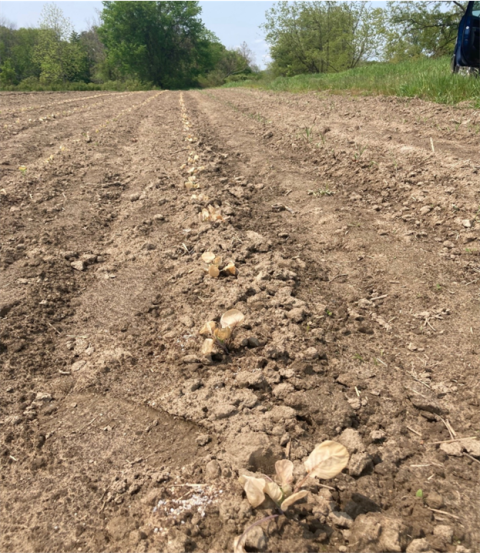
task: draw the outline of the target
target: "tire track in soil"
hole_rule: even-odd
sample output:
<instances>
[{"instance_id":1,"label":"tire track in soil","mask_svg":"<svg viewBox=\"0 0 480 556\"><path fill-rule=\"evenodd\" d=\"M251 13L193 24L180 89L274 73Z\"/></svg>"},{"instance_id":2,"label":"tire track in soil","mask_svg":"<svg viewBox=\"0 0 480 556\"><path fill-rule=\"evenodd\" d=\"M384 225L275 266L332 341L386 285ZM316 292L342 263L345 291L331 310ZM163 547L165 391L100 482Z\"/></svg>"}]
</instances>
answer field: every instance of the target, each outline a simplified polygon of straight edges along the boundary
<instances>
[{"instance_id":1,"label":"tire track in soil","mask_svg":"<svg viewBox=\"0 0 480 556\"><path fill-rule=\"evenodd\" d=\"M7 313L6 351L11 371L2 402L5 431L2 463L8 464L8 485L17 496L20 485L29 482L47 519L34 515L28 493L1 518L10 525L1 545L18 550L17 514L29 522L23 548L45 550L224 551L254 517L234 478L241 466L268 472L288 444L297 466L316 443L353 426L361 436L349 431L368 464L360 477L343 474L331 483L335 493L314 486L306 505L296 506L297 521L281 521L268 532L268 550L292 552L335 550L349 542L358 549L365 541L357 528L343 534L334 514L312 512L310 508L330 506L347 511L361 522L366 511L382 509L383 528L403 545L426 534L430 544L444 550L432 534L434 524L449 523L465 546L476 546L469 530L473 496L461 504L455 490L475 489L467 458L439 460L430 446L419 443L406 427L420 427L425 440L449 437L433 412L412 407L400 385L406 380L405 353L395 351L394 341L372 318L372 306L353 308L374 335L357 331L343 313L362 295L371 300L388 289L366 263L369 251L358 263L341 242L324 246L311 238L313 231L329 240L340 219L331 217L340 202L334 197L316 199L315 208L325 212L326 222L304 214L300 188L316 179L302 159L282 148L272 154L258 125L196 92L183 95L196 142L184 142L178 93L167 92L156 101L158 112L146 107L103 135L97 154L87 145L45 169L36 187L46 188L42 203L53 209L64 191L72 207L70 217L43 223L50 228L44 253L29 254L8 265L6 293L12 296L21 285L9 287L25 268L44 284L41 296L32 291ZM235 340L231 360L217 353L211 365L199 358L198 328L234 305L248 317ZM213 251L236 262L238 277L209 279L198 262L203 251ZM193 508L165 521L159 500L176 509L180 498L213 487L217 488L215 503L200 502L204 517ZM413 495L418 485L441 491L446 510L465 517L466 528L424 507ZM17 352L18 336L25 333L25 313L36 314L46 309L59 334L44 322ZM196 200L184 187L188 169L181 166L196 153L202 166ZM199 213L208 202L197 197L202 193L229 219L224 222L199 222ZM43 353L36 354L37 373L15 376L35 350L30 340L44 336ZM75 257L97 255L84 272L73 271L59 251L78 251ZM34 223L25 229L10 227L15 259L18 245L30 245ZM406 383L430 398L436 376L425 377ZM72 288L39 309L38 300L53 291L58 280ZM461 394L447 393L435 404L449 410ZM288 212L270 213L271 204L286 202L303 220ZM373 301L379 314L391 310L389 297ZM386 550L381 537L367 548L376 551ZM49 529L57 515L62 516L58 535ZM65 270L53 277L51 256ZM53 401L41 397L30 404L39 391L51 393ZM52 365L72 374L54 377ZM387 361L387 370L373 363L375 357ZM446 417L462 433L452 411ZM23 422L15 425L10 417L20 414ZM357 208L361 222L372 219ZM359 350L366 362L351 360ZM341 284L344 267L352 276ZM377 348L387 345L386 358ZM349 337L337 328L351 328ZM133 130L138 142L128 141ZM18 264L34 260L32 267Z\"/></svg>"}]
</instances>

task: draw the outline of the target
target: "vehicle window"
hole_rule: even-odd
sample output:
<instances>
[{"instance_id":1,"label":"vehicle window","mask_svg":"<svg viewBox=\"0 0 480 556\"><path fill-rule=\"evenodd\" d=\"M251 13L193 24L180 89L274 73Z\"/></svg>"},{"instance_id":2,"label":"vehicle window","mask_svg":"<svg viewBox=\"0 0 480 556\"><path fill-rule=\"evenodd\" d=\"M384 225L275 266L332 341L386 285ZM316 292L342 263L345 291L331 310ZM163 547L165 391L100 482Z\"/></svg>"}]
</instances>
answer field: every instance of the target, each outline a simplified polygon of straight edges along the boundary
<instances>
[{"instance_id":1,"label":"vehicle window","mask_svg":"<svg viewBox=\"0 0 480 556\"><path fill-rule=\"evenodd\" d=\"M480 1L475 1L473 4L472 15L475 17L480 17Z\"/></svg>"}]
</instances>

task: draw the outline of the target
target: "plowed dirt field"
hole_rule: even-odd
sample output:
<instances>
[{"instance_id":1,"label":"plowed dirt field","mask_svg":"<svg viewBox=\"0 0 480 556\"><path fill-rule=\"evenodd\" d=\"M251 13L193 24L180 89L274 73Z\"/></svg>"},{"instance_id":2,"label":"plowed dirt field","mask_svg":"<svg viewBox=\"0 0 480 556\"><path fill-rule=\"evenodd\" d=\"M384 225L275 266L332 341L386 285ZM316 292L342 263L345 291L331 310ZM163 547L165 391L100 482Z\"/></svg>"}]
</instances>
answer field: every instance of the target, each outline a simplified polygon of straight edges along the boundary
<instances>
[{"instance_id":1,"label":"plowed dirt field","mask_svg":"<svg viewBox=\"0 0 480 556\"><path fill-rule=\"evenodd\" d=\"M474 552L480 550L480 363L480 112L408 99L284 94L234 89L181 92L1 94L0 209L1 213L0 294L1 551L157 552L233 551L233 538L271 510L251 508L237 479L242 470L272 474L275 461L289 456L299 477L306 457L317 444L329 438L344 443L351 455L349 466L333 480L310 480L309 495L286 514L248 533L247 551L290 552ZM201 355L200 327L234 307L246 315L227 354L218 348L210 361ZM200 256L207 251L235 263L237 275L209 276Z\"/></svg>"}]
</instances>

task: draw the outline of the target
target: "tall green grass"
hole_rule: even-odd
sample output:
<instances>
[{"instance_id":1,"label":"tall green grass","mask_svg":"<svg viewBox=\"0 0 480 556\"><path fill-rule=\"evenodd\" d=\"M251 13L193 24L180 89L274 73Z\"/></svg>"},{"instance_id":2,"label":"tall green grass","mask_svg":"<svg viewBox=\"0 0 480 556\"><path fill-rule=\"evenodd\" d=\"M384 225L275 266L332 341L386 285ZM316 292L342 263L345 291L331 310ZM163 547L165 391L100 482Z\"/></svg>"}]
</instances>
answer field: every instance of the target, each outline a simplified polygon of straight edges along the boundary
<instances>
[{"instance_id":1,"label":"tall green grass","mask_svg":"<svg viewBox=\"0 0 480 556\"><path fill-rule=\"evenodd\" d=\"M358 94L378 94L403 97L415 97L440 103L449 104L455 104L465 101L471 101L472 106L480 107L480 77L451 74L449 58L413 60L399 63L374 63L351 70L333 74L304 74L293 77L279 77L273 80L263 79L228 83L223 87L250 87L278 91L301 92L324 90L335 92L353 91Z\"/></svg>"}]
</instances>

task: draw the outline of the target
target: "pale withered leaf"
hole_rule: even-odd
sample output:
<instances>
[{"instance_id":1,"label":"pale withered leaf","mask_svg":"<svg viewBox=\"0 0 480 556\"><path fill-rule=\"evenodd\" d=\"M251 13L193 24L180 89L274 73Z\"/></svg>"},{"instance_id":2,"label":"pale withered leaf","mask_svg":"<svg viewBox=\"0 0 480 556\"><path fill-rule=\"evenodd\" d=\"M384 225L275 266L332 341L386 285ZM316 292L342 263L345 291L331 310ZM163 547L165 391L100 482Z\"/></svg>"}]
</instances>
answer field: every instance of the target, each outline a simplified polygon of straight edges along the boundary
<instances>
[{"instance_id":1,"label":"pale withered leaf","mask_svg":"<svg viewBox=\"0 0 480 556\"><path fill-rule=\"evenodd\" d=\"M232 330L229 326L224 328L218 328L214 331L214 335L216 339L217 339L221 342L225 342L229 340L231 336L232 332Z\"/></svg>"},{"instance_id":2,"label":"pale withered leaf","mask_svg":"<svg viewBox=\"0 0 480 556\"><path fill-rule=\"evenodd\" d=\"M222 262L222 257L220 256L216 256L213 262L213 264L215 264L216 266L220 266Z\"/></svg>"},{"instance_id":3,"label":"pale withered leaf","mask_svg":"<svg viewBox=\"0 0 480 556\"><path fill-rule=\"evenodd\" d=\"M212 335L214 331L217 327L217 325L215 321L208 321L202 328L199 333L201 335L208 336Z\"/></svg>"},{"instance_id":4,"label":"pale withered leaf","mask_svg":"<svg viewBox=\"0 0 480 556\"><path fill-rule=\"evenodd\" d=\"M222 271L227 273L228 274L232 275L236 275L237 271L236 270L235 264L232 262L230 262L227 266L222 269Z\"/></svg>"},{"instance_id":5,"label":"pale withered leaf","mask_svg":"<svg viewBox=\"0 0 480 556\"><path fill-rule=\"evenodd\" d=\"M272 481L270 482L266 482L266 485L264 491L276 504L280 503L284 495L282 491L278 485L274 482Z\"/></svg>"},{"instance_id":6,"label":"pale withered leaf","mask_svg":"<svg viewBox=\"0 0 480 556\"><path fill-rule=\"evenodd\" d=\"M288 460L280 460L275 463L275 466L277 477L281 485L283 486L292 484L293 480L293 469L294 467L292 462Z\"/></svg>"},{"instance_id":7,"label":"pale withered leaf","mask_svg":"<svg viewBox=\"0 0 480 556\"><path fill-rule=\"evenodd\" d=\"M244 487L249 503L255 508L262 504L264 502L265 498L264 490L266 485L266 480L253 477L246 477Z\"/></svg>"},{"instance_id":8,"label":"pale withered leaf","mask_svg":"<svg viewBox=\"0 0 480 556\"><path fill-rule=\"evenodd\" d=\"M239 311L235 309L231 309L222 315L220 323L222 327L230 326L232 328L243 322L245 318L243 314Z\"/></svg>"},{"instance_id":9,"label":"pale withered leaf","mask_svg":"<svg viewBox=\"0 0 480 556\"><path fill-rule=\"evenodd\" d=\"M326 480L334 478L347 466L349 458L349 454L346 448L340 443L332 441L325 441L316 447L304 463L305 468L310 476Z\"/></svg>"},{"instance_id":10,"label":"pale withered leaf","mask_svg":"<svg viewBox=\"0 0 480 556\"><path fill-rule=\"evenodd\" d=\"M207 356L211 355L212 352L214 348L214 342L211 338L206 338L202 346L201 351L202 354Z\"/></svg>"},{"instance_id":11,"label":"pale withered leaf","mask_svg":"<svg viewBox=\"0 0 480 556\"><path fill-rule=\"evenodd\" d=\"M288 508L290 506L299 500L307 496L308 495L308 491L300 491L294 494L293 494L284 500L281 505L281 510L285 512Z\"/></svg>"},{"instance_id":12,"label":"pale withered leaf","mask_svg":"<svg viewBox=\"0 0 480 556\"><path fill-rule=\"evenodd\" d=\"M218 277L220 272L217 266L213 264L212 264L209 266L208 273L210 276L215 278Z\"/></svg>"},{"instance_id":13,"label":"pale withered leaf","mask_svg":"<svg viewBox=\"0 0 480 556\"><path fill-rule=\"evenodd\" d=\"M212 263L215 259L215 254L212 252L206 252L202 254L201 258L204 262L208 264Z\"/></svg>"}]
</instances>

